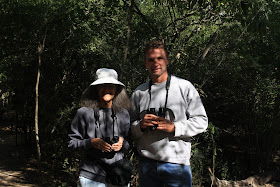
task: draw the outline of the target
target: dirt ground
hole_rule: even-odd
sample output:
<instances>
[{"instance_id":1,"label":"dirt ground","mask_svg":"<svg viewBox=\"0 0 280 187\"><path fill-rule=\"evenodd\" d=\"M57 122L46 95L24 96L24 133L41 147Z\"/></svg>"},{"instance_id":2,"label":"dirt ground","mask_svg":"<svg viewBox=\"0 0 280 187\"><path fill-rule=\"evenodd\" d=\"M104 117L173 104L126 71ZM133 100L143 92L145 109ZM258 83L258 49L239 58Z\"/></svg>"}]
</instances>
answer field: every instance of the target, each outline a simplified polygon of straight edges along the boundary
<instances>
[{"instance_id":1,"label":"dirt ground","mask_svg":"<svg viewBox=\"0 0 280 187\"><path fill-rule=\"evenodd\" d=\"M73 178L73 174L70 174L62 170L58 170L49 163L45 162L42 163L40 172L38 171L37 166L37 156L35 144L35 138L31 136L32 142L25 142L25 137L23 132L18 132L18 136L16 139L15 131L15 127L13 127L13 131L11 131L11 123L4 122L0 120L0 187L12 186L13 187L59 187L57 186L65 187L69 187L76 186L76 178Z\"/></svg>"},{"instance_id":2,"label":"dirt ground","mask_svg":"<svg viewBox=\"0 0 280 187\"><path fill-rule=\"evenodd\" d=\"M0 135L0 186L30 187L29 186L35 187L39 185L36 184L36 163L34 157L34 152L32 152L32 148L30 144L25 144L23 141L23 135L21 132L18 137L18 145L16 145L16 138L15 134L11 132L11 129L9 125L5 125L1 124Z\"/></svg>"}]
</instances>

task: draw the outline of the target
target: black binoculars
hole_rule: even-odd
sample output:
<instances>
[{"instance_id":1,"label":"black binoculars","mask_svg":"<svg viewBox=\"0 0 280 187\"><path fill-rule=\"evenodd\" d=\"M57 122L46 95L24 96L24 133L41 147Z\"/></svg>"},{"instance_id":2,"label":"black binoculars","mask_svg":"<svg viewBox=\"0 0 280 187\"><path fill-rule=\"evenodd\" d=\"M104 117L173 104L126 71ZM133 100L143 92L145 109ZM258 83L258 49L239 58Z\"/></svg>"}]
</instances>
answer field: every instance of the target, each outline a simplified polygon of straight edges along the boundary
<instances>
[{"instance_id":1,"label":"black binoculars","mask_svg":"<svg viewBox=\"0 0 280 187\"><path fill-rule=\"evenodd\" d=\"M115 136L111 139L110 137L106 137L102 139L107 143L111 145L118 142L119 140L119 136ZM113 150L109 152L105 152L103 153L105 158L109 159L113 158L116 152Z\"/></svg>"},{"instance_id":2,"label":"black binoculars","mask_svg":"<svg viewBox=\"0 0 280 187\"><path fill-rule=\"evenodd\" d=\"M162 117L164 118L165 116L166 109L162 108L161 109L160 107L158 112L155 111L155 108L151 108L147 110L146 109L146 114L153 114L157 116ZM153 131L156 130L158 125L155 125L150 127L148 128Z\"/></svg>"},{"instance_id":3,"label":"black binoculars","mask_svg":"<svg viewBox=\"0 0 280 187\"><path fill-rule=\"evenodd\" d=\"M118 142L119 140L119 136L115 136L111 139L110 137L105 137L104 140L105 142L111 145Z\"/></svg>"}]
</instances>

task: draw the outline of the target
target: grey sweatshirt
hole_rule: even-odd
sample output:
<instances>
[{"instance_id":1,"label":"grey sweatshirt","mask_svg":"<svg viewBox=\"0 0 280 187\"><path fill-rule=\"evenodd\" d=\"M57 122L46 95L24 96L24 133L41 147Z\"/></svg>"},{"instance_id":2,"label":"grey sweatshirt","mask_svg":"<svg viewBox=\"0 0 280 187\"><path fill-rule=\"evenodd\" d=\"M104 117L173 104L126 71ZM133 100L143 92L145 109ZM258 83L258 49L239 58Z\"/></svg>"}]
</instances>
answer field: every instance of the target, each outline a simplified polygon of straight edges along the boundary
<instances>
[{"instance_id":1,"label":"grey sweatshirt","mask_svg":"<svg viewBox=\"0 0 280 187\"><path fill-rule=\"evenodd\" d=\"M131 131L132 135L136 142L138 152L143 156L152 159L165 162L181 164L186 165L190 165L191 141L191 137L205 131L208 125L208 119L203 104L197 91L193 85L188 81L172 75L171 78L169 93L168 94L167 107L170 111L166 118L174 122L175 126L175 133L169 133L158 130L152 131L147 128L143 133L140 128L140 121L144 116L143 112L149 108L155 108L157 112L160 107L164 109L166 94L166 81L158 84L152 84L151 89L151 99L150 101L149 86L149 81L136 88L131 97L132 107L134 111L134 115L131 116L132 122Z\"/></svg>"},{"instance_id":2,"label":"grey sweatshirt","mask_svg":"<svg viewBox=\"0 0 280 187\"><path fill-rule=\"evenodd\" d=\"M125 153L129 150L130 146L127 139L130 128L130 117L128 111L124 109L116 114L115 113L116 117L112 118L112 109L101 109L94 113L94 110L91 108L81 107L77 112L72 122L71 127L71 131L69 134L70 140L68 146L70 148L76 149L80 148L85 150L86 155L81 164L80 175L89 179L101 182L105 182L106 170L105 172L104 164L111 164L123 158ZM102 138L109 137L111 140L113 137L113 133L115 137L116 136L123 137L124 139L123 146L121 150L117 152L106 153L98 149L93 148L91 144L91 138Z\"/></svg>"}]
</instances>

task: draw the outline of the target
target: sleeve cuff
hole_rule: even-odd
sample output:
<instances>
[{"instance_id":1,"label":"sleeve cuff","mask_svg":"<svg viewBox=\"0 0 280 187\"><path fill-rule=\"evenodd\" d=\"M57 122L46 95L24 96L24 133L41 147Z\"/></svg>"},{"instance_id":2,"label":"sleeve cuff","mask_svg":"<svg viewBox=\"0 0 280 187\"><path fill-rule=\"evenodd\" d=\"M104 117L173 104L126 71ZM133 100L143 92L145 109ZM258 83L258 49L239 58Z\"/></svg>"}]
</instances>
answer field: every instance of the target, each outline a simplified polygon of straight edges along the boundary
<instances>
[{"instance_id":1,"label":"sleeve cuff","mask_svg":"<svg viewBox=\"0 0 280 187\"><path fill-rule=\"evenodd\" d=\"M91 142L91 138L87 139L85 141L85 149L89 149L92 148Z\"/></svg>"},{"instance_id":2,"label":"sleeve cuff","mask_svg":"<svg viewBox=\"0 0 280 187\"><path fill-rule=\"evenodd\" d=\"M135 121L132 125L131 129L132 133L134 139L136 139L142 136L144 132L141 130L140 125L140 121Z\"/></svg>"},{"instance_id":3,"label":"sleeve cuff","mask_svg":"<svg viewBox=\"0 0 280 187\"><path fill-rule=\"evenodd\" d=\"M181 137L182 135L182 130L181 126L179 122L173 122L175 126L175 135L173 136L177 137Z\"/></svg>"}]
</instances>

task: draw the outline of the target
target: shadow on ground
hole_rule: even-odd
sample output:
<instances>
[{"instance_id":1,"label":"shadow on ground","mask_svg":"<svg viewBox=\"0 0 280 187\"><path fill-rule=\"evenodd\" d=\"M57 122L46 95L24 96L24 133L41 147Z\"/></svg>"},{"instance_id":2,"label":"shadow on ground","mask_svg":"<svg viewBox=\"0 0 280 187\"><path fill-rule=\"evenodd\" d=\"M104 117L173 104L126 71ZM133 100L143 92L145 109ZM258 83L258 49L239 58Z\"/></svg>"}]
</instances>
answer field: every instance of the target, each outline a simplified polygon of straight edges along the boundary
<instances>
[{"instance_id":1,"label":"shadow on ground","mask_svg":"<svg viewBox=\"0 0 280 187\"><path fill-rule=\"evenodd\" d=\"M10 129L10 126L1 124L0 135L0 186L38 186L36 183L37 174L34 156L34 152L31 144L24 144L21 140L23 136L19 132L18 141L18 145L16 145L16 137Z\"/></svg>"},{"instance_id":2,"label":"shadow on ground","mask_svg":"<svg viewBox=\"0 0 280 187\"><path fill-rule=\"evenodd\" d=\"M70 180L71 176L62 170L52 170L50 164L46 163L42 163L40 173L37 168L36 149L34 142L25 143L24 138L24 133L20 132L17 138L18 145L16 145L16 138L15 133L11 130L11 126L0 122L0 186L29 187L54 186L76 186L76 183L61 182L65 180L65 181Z\"/></svg>"}]
</instances>

